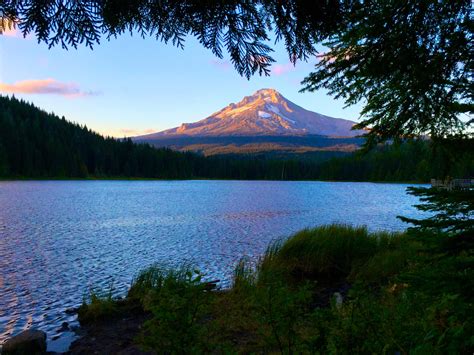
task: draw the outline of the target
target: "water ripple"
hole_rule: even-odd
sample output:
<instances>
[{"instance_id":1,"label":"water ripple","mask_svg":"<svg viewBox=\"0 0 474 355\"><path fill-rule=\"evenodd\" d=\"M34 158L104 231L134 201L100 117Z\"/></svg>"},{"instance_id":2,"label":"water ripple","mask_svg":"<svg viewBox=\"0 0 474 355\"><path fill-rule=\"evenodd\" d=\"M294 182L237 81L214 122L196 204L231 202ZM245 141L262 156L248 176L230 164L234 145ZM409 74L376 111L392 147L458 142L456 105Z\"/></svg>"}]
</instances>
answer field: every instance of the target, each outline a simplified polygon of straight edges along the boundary
<instances>
[{"instance_id":1,"label":"water ripple","mask_svg":"<svg viewBox=\"0 0 474 355\"><path fill-rule=\"evenodd\" d=\"M257 258L274 238L288 235L302 228L333 222L344 222L358 225L370 222L370 228L398 230L406 227L394 217L401 215L419 215L411 206L417 201L405 193L406 185L355 183L291 182L186 181L179 182L77 181L33 182L0 182L0 344L8 337L32 326L48 332L49 350L63 351L72 338L71 332L57 333L63 323L77 324L76 316L64 312L69 308L78 306L91 288L107 288L113 284L115 294L125 294L134 275L141 269L157 261L172 266L184 261L191 261L211 278L220 278L224 287L229 285L233 268L241 257Z\"/></svg>"}]
</instances>

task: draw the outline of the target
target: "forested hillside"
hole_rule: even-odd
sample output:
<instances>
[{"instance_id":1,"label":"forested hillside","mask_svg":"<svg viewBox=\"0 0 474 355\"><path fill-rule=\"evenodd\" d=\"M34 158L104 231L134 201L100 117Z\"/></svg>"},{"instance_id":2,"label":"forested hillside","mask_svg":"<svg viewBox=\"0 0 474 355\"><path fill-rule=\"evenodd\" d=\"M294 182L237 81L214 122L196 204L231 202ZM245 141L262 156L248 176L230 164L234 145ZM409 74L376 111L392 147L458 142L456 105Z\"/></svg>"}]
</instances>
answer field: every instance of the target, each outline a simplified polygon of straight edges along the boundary
<instances>
[{"instance_id":1,"label":"forested hillside","mask_svg":"<svg viewBox=\"0 0 474 355\"><path fill-rule=\"evenodd\" d=\"M474 140L455 140L447 142L445 146L438 146L434 148L429 141L415 140L400 144L384 145L376 148L365 154L356 153L343 157L329 160L320 164L318 178L324 180L382 181L413 181L426 182L433 178L438 178L446 176L461 178L472 178L474 174ZM455 153L447 147L454 148Z\"/></svg>"},{"instance_id":2,"label":"forested hillside","mask_svg":"<svg viewBox=\"0 0 474 355\"><path fill-rule=\"evenodd\" d=\"M155 149L147 145L141 145L134 144L129 140L122 141L111 138L105 138L83 126L68 122L64 117L60 118L52 114L47 113L37 108L33 105L13 98L0 97L0 176L25 177L84 177L93 176L97 177L118 176L168 178L187 178L193 176L192 166L199 157L189 154L178 153L165 149Z\"/></svg>"},{"instance_id":3,"label":"forested hillside","mask_svg":"<svg viewBox=\"0 0 474 355\"><path fill-rule=\"evenodd\" d=\"M311 154L233 155L206 157L197 154L177 152L163 148L158 149L146 144L136 144L131 141L104 137L83 126L69 122L65 119L41 110L33 105L14 98L0 97L0 178L116 178L120 177L174 179L208 178L215 179L271 179L304 180L321 179L363 181L427 181L432 177L447 173L457 177L472 177L474 173L474 149L468 149L447 167L441 154L433 154L427 141L406 142L400 145L383 146L364 155L357 153L339 157L323 152Z\"/></svg>"}]
</instances>

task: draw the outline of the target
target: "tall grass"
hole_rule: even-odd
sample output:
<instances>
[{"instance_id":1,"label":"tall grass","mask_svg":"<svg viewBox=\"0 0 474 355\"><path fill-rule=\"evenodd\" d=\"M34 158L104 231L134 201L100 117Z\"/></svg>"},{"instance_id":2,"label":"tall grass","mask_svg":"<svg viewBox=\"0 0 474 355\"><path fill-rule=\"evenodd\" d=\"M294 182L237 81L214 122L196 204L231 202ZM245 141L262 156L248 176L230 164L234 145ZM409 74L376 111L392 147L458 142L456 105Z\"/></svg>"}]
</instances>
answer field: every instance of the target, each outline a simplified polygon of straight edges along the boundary
<instances>
[{"instance_id":1,"label":"tall grass","mask_svg":"<svg viewBox=\"0 0 474 355\"><path fill-rule=\"evenodd\" d=\"M134 279L128 293L127 298L143 301L152 292L156 293L159 292L165 288L178 288L188 284L198 284L200 281L202 276L199 271L194 269L190 264L183 264L176 268L169 268L158 264L154 264L140 272Z\"/></svg>"},{"instance_id":2,"label":"tall grass","mask_svg":"<svg viewBox=\"0 0 474 355\"><path fill-rule=\"evenodd\" d=\"M394 248L399 241L400 236L396 234L383 232L369 233L365 227L355 227L333 224L300 231L288 239L275 242L267 249L258 266L259 279L265 278L264 274L268 272L281 274L293 281L306 280L316 280L322 282L333 282L337 279L347 277L353 269L365 263L377 253Z\"/></svg>"}]
</instances>

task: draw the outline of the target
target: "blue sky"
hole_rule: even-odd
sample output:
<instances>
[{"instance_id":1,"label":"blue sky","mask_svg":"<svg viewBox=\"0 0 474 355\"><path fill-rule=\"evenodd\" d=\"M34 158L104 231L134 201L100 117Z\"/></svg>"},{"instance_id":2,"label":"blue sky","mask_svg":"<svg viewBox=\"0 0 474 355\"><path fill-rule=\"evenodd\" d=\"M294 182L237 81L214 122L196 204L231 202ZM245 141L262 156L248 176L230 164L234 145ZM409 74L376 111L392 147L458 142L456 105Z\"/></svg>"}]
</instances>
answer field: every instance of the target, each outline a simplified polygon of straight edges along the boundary
<instances>
[{"instance_id":1,"label":"blue sky","mask_svg":"<svg viewBox=\"0 0 474 355\"><path fill-rule=\"evenodd\" d=\"M355 106L344 109L344 103L333 99L324 91L313 93L299 93L301 80L310 72L316 62L316 57L306 63L297 63L295 68L289 63L287 55L281 43L276 45L273 57L277 60L270 77L255 76L248 80L238 75L228 60L215 57L191 37L187 40L184 51L151 38L142 39L138 36L125 35L109 41L104 40L92 50L84 47L66 50L56 47L50 49L43 43L38 44L34 37L24 38L17 32L11 31L5 35L0 35L0 90L3 95L15 92L15 96L23 98L46 110L87 126L101 133L121 137L149 133L177 126L184 122L193 122L204 118L232 102L237 102L244 96L249 95L261 88L274 88L291 101L307 109L331 116L357 120L361 106Z\"/></svg>"}]
</instances>

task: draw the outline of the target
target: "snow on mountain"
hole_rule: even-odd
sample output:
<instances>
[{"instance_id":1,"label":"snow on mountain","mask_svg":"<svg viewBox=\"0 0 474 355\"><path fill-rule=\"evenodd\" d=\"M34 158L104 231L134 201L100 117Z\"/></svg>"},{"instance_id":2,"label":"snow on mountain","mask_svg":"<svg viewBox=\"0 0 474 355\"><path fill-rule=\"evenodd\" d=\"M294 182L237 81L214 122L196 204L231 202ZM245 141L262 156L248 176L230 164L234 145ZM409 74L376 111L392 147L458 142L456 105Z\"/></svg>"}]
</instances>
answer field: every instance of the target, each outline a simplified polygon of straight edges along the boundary
<instances>
[{"instance_id":1,"label":"snow on mountain","mask_svg":"<svg viewBox=\"0 0 474 355\"><path fill-rule=\"evenodd\" d=\"M320 135L340 137L352 137L365 133L361 131L352 131L351 129L355 122L349 120L334 118L304 109L283 97L280 93L273 89L262 89L249 96L244 97L240 102L231 104L204 119L194 123L184 123L178 127L138 138L150 139L163 137L182 136L257 136L270 135L274 136L283 135L293 136L308 135Z\"/></svg>"}]
</instances>

